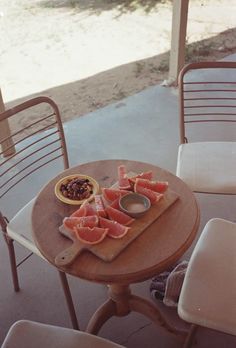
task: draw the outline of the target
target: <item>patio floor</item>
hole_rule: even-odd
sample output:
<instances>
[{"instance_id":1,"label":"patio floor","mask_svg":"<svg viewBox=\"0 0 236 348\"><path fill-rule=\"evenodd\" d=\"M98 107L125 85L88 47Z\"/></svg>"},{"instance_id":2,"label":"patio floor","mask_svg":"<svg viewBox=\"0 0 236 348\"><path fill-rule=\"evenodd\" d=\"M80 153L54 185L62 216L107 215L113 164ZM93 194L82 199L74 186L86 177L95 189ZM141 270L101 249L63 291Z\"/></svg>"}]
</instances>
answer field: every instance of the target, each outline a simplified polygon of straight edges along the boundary
<instances>
[{"instance_id":1,"label":"patio floor","mask_svg":"<svg viewBox=\"0 0 236 348\"><path fill-rule=\"evenodd\" d=\"M155 86L121 101L64 124L71 166L100 159L129 159L152 163L175 173L178 143L178 89ZM59 277L54 268L34 255L29 258L19 269L19 274L21 289L20 293L14 293L10 273L7 251L5 244L1 235L0 252L0 306L1 310L0 343L5 336L7 331L12 323L20 319L28 319L60 326L71 327L63 294L59 285ZM145 346L149 348L165 347L176 348L181 347L182 343L162 328L154 326L148 319L138 314L132 313L125 318L113 318L106 323L98 335L110 339L129 348L137 348ZM107 288L104 286L69 277L70 285L82 331L93 312L106 298ZM206 222L213 217L221 217L234 221L236 208L235 198L230 196L202 195L198 194L197 198L201 211L201 221L199 233ZM199 329L194 347L236 347L236 337L219 333L212 330ZM151 300L149 289L150 281L131 286L134 292ZM171 322L181 327L185 324L178 317L175 309L166 308L160 304L163 311ZM18 198L23 201L32 197L39 188L40 183L34 183L32 190L27 190ZM25 254L25 250L19 246L15 246L19 257ZM9 206L7 214L11 217L14 212L14 206ZM188 259L194 244L182 258ZM227 59L235 61L236 55L232 55Z\"/></svg>"}]
</instances>

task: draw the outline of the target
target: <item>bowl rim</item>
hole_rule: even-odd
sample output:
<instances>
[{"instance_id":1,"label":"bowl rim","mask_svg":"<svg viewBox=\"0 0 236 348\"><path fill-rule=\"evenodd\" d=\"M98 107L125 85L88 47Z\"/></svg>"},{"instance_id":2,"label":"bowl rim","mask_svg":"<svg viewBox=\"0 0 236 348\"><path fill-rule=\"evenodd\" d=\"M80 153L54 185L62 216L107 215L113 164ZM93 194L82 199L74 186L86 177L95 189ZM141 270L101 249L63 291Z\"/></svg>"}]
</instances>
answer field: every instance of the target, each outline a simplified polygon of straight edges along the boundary
<instances>
[{"instance_id":1,"label":"bowl rim","mask_svg":"<svg viewBox=\"0 0 236 348\"><path fill-rule=\"evenodd\" d=\"M55 185L54 190L54 192L56 196L61 202L72 205L80 205L84 203L85 201L90 202L99 191L99 185L97 181L93 178L87 175L83 174L75 173L76 174L72 174L65 176L58 181ZM70 179L74 179L72 178L77 178L88 179L93 185L93 192L88 198L81 200L74 200L64 197L61 192L60 189L61 184L66 180Z\"/></svg>"},{"instance_id":2,"label":"bowl rim","mask_svg":"<svg viewBox=\"0 0 236 348\"><path fill-rule=\"evenodd\" d=\"M127 214L131 214L136 215L142 214L146 212L150 209L151 205L150 199L144 195L136 192L130 192L125 195L120 197L119 200L119 205L120 209L127 213ZM141 211L133 212L130 211L123 206L125 205L122 205L122 201L126 199L127 199L128 196L134 196L142 198L142 200L146 201L147 203L147 207L144 206L145 209Z\"/></svg>"}]
</instances>

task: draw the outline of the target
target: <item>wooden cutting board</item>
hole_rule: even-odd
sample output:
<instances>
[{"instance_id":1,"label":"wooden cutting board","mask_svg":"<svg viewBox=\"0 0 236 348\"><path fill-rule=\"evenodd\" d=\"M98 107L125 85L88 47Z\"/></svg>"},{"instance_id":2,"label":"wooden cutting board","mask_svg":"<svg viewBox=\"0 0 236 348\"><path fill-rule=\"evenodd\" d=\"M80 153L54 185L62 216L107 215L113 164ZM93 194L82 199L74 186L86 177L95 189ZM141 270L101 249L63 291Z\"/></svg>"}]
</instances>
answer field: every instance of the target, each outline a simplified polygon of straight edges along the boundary
<instances>
[{"instance_id":1,"label":"wooden cutting board","mask_svg":"<svg viewBox=\"0 0 236 348\"><path fill-rule=\"evenodd\" d=\"M174 203L178 198L178 196L175 192L168 189L165 193L163 198L156 204L151 207L143 216L135 220L129 227L131 227L127 234L120 239L113 239L109 237L105 237L105 238L101 243L93 245L85 244L74 238L64 229L60 229L60 233L67 235L73 242L71 246L60 253L56 256L55 261L57 266L65 266L71 264L76 257L82 252L86 250L92 253L104 261L109 262L113 260L133 241L142 233L144 233L148 226L150 225Z\"/></svg>"}]
</instances>

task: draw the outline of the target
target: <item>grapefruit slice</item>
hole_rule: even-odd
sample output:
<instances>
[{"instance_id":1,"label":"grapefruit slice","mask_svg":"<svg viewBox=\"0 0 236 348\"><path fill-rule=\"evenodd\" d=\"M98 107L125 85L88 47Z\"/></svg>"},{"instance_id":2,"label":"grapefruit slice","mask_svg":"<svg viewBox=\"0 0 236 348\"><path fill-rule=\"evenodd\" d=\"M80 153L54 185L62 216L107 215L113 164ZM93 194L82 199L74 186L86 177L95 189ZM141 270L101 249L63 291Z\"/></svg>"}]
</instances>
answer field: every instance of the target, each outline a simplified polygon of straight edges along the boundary
<instances>
[{"instance_id":1,"label":"grapefruit slice","mask_svg":"<svg viewBox=\"0 0 236 348\"><path fill-rule=\"evenodd\" d=\"M152 180L153 176L153 172L151 171L146 171L148 172L143 172L137 175L136 174L136 178L141 178L145 179Z\"/></svg>"},{"instance_id":2,"label":"grapefruit slice","mask_svg":"<svg viewBox=\"0 0 236 348\"><path fill-rule=\"evenodd\" d=\"M98 226L99 219L97 215L92 215L88 216L84 216L79 218L80 220L78 225L80 226L78 227L88 227L92 228Z\"/></svg>"},{"instance_id":3,"label":"grapefruit slice","mask_svg":"<svg viewBox=\"0 0 236 348\"><path fill-rule=\"evenodd\" d=\"M113 201L110 205L110 207L114 208L115 209L120 210L119 203L119 199L121 198L117 198L117 199Z\"/></svg>"},{"instance_id":4,"label":"grapefruit slice","mask_svg":"<svg viewBox=\"0 0 236 348\"><path fill-rule=\"evenodd\" d=\"M144 187L148 189L150 189L156 192L162 193L166 191L168 187L168 182L166 181L153 181L146 179L140 178L136 178L136 184L140 186Z\"/></svg>"},{"instance_id":5,"label":"grapefruit slice","mask_svg":"<svg viewBox=\"0 0 236 348\"><path fill-rule=\"evenodd\" d=\"M135 219L134 219L126 214L118 210L111 207L112 206L107 206L106 209L106 211L108 215L109 219L110 219L126 226L131 224Z\"/></svg>"},{"instance_id":6,"label":"grapefruit slice","mask_svg":"<svg viewBox=\"0 0 236 348\"><path fill-rule=\"evenodd\" d=\"M134 192L136 192L142 194L147 197L148 197L152 205L158 202L163 196L163 194L155 192L152 190L141 186L136 183L135 182L134 188Z\"/></svg>"},{"instance_id":7,"label":"grapefruit slice","mask_svg":"<svg viewBox=\"0 0 236 348\"><path fill-rule=\"evenodd\" d=\"M110 220L103 218L100 217L99 220L100 226L104 228L108 228L108 233L107 235L112 238L118 239L121 238L126 235L130 228L123 225L115 221Z\"/></svg>"},{"instance_id":8,"label":"grapefruit slice","mask_svg":"<svg viewBox=\"0 0 236 348\"><path fill-rule=\"evenodd\" d=\"M134 185L137 178L147 179L148 180L152 180L153 176L153 175L152 171L146 171L148 172L143 172L132 177L131 177L128 179L130 183L132 190L134 187Z\"/></svg>"},{"instance_id":9,"label":"grapefruit slice","mask_svg":"<svg viewBox=\"0 0 236 348\"><path fill-rule=\"evenodd\" d=\"M99 216L103 217L107 217L107 215L105 209L103 200L101 195L95 195L94 197L95 203L95 207L97 212Z\"/></svg>"},{"instance_id":10,"label":"grapefruit slice","mask_svg":"<svg viewBox=\"0 0 236 348\"><path fill-rule=\"evenodd\" d=\"M109 202L112 202L121 196L125 195L125 194L129 193L129 191L117 189L111 188L102 188L103 197Z\"/></svg>"},{"instance_id":11,"label":"grapefruit slice","mask_svg":"<svg viewBox=\"0 0 236 348\"><path fill-rule=\"evenodd\" d=\"M96 227L92 228L86 227L75 227L74 230L77 238L82 242L86 244L90 244L91 245L100 243L106 236L108 232L108 228L104 228Z\"/></svg>"},{"instance_id":12,"label":"grapefruit slice","mask_svg":"<svg viewBox=\"0 0 236 348\"><path fill-rule=\"evenodd\" d=\"M121 165L119 166L118 167L118 181L119 189L124 190L129 190L131 188L129 180L126 173L126 169L125 165Z\"/></svg>"},{"instance_id":13,"label":"grapefruit slice","mask_svg":"<svg viewBox=\"0 0 236 348\"><path fill-rule=\"evenodd\" d=\"M63 220L63 225L66 229L74 232L74 227L76 227L79 223L80 218L78 217L65 217Z\"/></svg>"},{"instance_id":14,"label":"grapefruit slice","mask_svg":"<svg viewBox=\"0 0 236 348\"><path fill-rule=\"evenodd\" d=\"M73 217L65 217L63 220L63 225L65 228L70 230L74 232L74 227L88 227L92 228L98 226L98 222L99 222L98 216L93 215L95 216L91 216Z\"/></svg>"},{"instance_id":15,"label":"grapefruit slice","mask_svg":"<svg viewBox=\"0 0 236 348\"><path fill-rule=\"evenodd\" d=\"M72 212L71 217L77 217L86 216L90 216L97 215L97 212L93 206L89 203L85 201L78 210L76 210L73 214Z\"/></svg>"},{"instance_id":16,"label":"grapefruit slice","mask_svg":"<svg viewBox=\"0 0 236 348\"><path fill-rule=\"evenodd\" d=\"M133 176L130 178L128 179L133 180L135 181L136 178L141 178L145 179L152 180L153 176L153 172L151 171L146 171L148 172L143 172L134 176Z\"/></svg>"},{"instance_id":17,"label":"grapefruit slice","mask_svg":"<svg viewBox=\"0 0 236 348\"><path fill-rule=\"evenodd\" d=\"M81 207L71 214L70 217L78 217L85 216L86 210L85 208L81 206Z\"/></svg>"}]
</instances>

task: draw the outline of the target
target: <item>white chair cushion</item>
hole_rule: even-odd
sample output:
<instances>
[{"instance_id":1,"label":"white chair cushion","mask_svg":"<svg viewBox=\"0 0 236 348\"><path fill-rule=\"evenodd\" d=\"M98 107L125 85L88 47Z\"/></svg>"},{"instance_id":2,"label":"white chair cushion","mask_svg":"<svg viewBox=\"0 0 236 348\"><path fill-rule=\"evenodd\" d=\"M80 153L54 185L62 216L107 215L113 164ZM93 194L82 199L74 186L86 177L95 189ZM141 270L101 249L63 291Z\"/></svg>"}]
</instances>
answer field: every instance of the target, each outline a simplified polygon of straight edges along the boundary
<instances>
[{"instance_id":1,"label":"white chair cushion","mask_svg":"<svg viewBox=\"0 0 236 348\"><path fill-rule=\"evenodd\" d=\"M219 218L208 221L197 243L190 260L182 287L178 305L178 313L181 318L188 322L230 334L236 335L236 239L236 224Z\"/></svg>"},{"instance_id":2,"label":"white chair cushion","mask_svg":"<svg viewBox=\"0 0 236 348\"><path fill-rule=\"evenodd\" d=\"M43 324L24 320L20 320L14 324L10 329L3 343L2 348L42 348L46 347L51 348L121 348L123 347L105 339L89 334L83 332L65 328Z\"/></svg>"},{"instance_id":3,"label":"white chair cushion","mask_svg":"<svg viewBox=\"0 0 236 348\"><path fill-rule=\"evenodd\" d=\"M176 175L182 179L194 192L202 192L226 194L236 194L236 142L198 142L196 143L191 143L183 144L179 146Z\"/></svg>"},{"instance_id":4,"label":"white chair cushion","mask_svg":"<svg viewBox=\"0 0 236 348\"><path fill-rule=\"evenodd\" d=\"M28 249L42 258L45 259L36 246L33 239L32 235L31 218L31 214L35 198L34 198L27 204L12 218L7 227L7 231L10 237Z\"/></svg>"}]
</instances>

